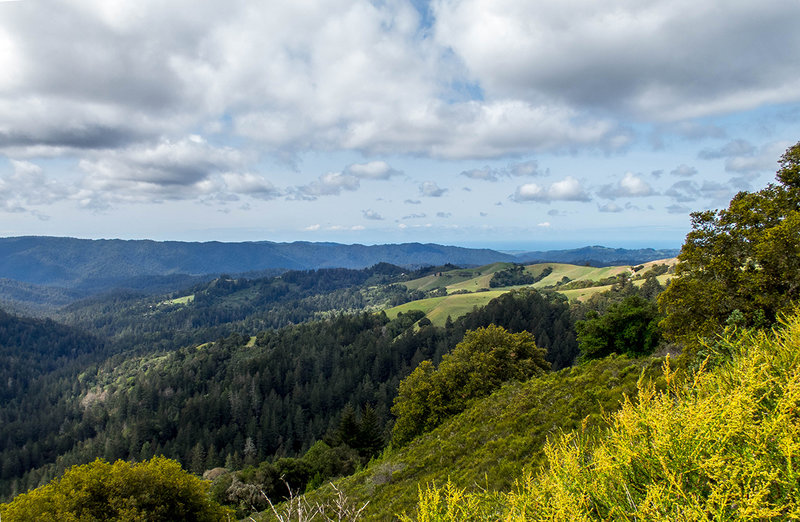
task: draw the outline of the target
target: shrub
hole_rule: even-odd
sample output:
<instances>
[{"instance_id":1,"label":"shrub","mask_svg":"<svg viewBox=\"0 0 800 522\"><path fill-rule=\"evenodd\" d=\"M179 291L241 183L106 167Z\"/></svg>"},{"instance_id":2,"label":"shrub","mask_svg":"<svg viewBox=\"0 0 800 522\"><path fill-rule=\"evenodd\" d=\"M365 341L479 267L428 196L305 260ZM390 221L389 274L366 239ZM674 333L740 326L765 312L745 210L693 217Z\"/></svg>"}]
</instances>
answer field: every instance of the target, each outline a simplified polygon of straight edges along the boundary
<instances>
[{"instance_id":1,"label":"shrub","mask_svg":"<svg viewBox=\"0 0 800 522\"><path fill-rule=\"evenodd\" d=\"M177 462L163 457L155 457L149 461L135 464L120 460L112 464L99 459L90 464L75 466L66 471L63 476L42 487L18 496L9 503L0 505L0 517L4 522L56 520L61 521L136 521L141 520L170 522L183 520L216 522L226 519L231 512L211 500L207 495L209 484L185 472Z\"/></svg>"},{"instance_id":2,"label":"shrub","mask_svg":"<svg viewBox=\"0 0 800 522\"><path fill-rule=\"evenodd\" d=\"M800 515L800 464L796 458L800 450L800 318L796 314L784 328L770 333L751 331L728 333L723 340L710 348L716 367L709 371L705 364L689 379L677 379L667 361L662 372L669 388L658 393L651 383L641 382L637 401L626 401L621 410L609 418L609 428L596 438L580 431L560 436L546 446L549 468L537 476L520 477L517 490L507 493L471 493L434 486L420 492L419 520L738 520L797 519ZM475 517L450 517L446 513L457 513L463 505L470 505Z\"/></svg>"}]
</instances>

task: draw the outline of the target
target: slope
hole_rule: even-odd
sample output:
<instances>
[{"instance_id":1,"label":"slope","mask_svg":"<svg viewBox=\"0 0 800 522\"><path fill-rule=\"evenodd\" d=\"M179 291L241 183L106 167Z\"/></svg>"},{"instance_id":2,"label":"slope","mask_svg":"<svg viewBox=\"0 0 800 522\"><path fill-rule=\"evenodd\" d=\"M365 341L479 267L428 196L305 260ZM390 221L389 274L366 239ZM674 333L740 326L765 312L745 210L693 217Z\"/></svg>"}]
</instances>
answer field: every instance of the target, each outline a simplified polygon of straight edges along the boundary
<instances>
[{"instance_id":1,"label":"slope","mask_svg":"<svg viewBox=\"0 0 800 522\"><path fill-rule=\"evenodd\" d=\"M363 470L334 483L335 487L343 492L352 504L360 506L369 502L362 515L365 520L391 520L395 515L415 509L418 488L432 482L443 484L449 480L458 487L503 490L511 489L515 477L521 476L526 469L537 469L544 461L543 447L549 438L582 426L591 430L603 424L603 413L618 409L625 396L634 394L641 375L657 376L663 361L655 357L633 360L623 357L614 357L548 374L524 383L510 383L494 394L473 404L467 411L454 417L435 430L416 439L406 447L387 451ZM336 495L334 488L330 484L305 495L305 500L311 504L332 502ZM269 520L271 515L264 513L261 519Z\"/></svg>"}]
</instances>

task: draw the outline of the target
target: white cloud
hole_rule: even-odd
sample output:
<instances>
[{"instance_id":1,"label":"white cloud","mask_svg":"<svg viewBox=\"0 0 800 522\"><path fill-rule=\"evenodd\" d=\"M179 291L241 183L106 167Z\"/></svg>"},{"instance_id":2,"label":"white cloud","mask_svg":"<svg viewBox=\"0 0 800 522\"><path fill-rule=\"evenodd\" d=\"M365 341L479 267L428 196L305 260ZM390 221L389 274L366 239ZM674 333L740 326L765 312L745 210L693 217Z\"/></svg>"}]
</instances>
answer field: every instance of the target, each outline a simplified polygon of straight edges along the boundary
<instances>
[{"instance_id":1,"label":"white cloud","mask_svg":"<svg viewBox=\"0 0 800 522\"><path fill-rule=\"evenodd\" d=\"M275 191L268 182L252 174L236 174L235 170L245 164L245 158L239 151L229 148L216 148L194 136L178 141L163 140L152 146L136 146L114 151L96 151L78 164L86 174L82 182L80 196L85 206L104 207L116 202L131 202L160 201L172 199L189 199L227 193L226 179L236 188L242 190L254 190L254 195L262 197Z\"/></svg>"},{"instance_id":2,"label":"white cloud","mask_svg":"<svg viewBox=\"0 0 800 522\"><path fill-rule=\"evenodd\" d=\"M480 168L462 171L460 175L474 179L496 182L503 177L530 177L542 174L538 167L538 163L534 160L518 163L513 163L504 168L494 168L487 166Z\"/></svg>"},{"instance_id":3,"label":"white cloud","mask_svg":"<svg viewBox=\"0 0 800 522\"><path fill-rule=\"evenodd\" d=\"M364 179L373 180L385 180L402 173L392 168L385 161L375 161L361 164L357 163L349 165L341 172L330 172L307 184L295 187L292 198L312 200L321 196L338 195L343 191L354 191L360 189L360 180Z\"/></svg>"},{"instance_id":4,"label":"white cloud","mask_svg":"<svg viewBox=\"0 0 800 522\"><path fill-rule=\"evenodd\" d=\"M624 197L644 197L654 195L655 193L652 187L638 176L628 171L616 185L605 185L598 190L598 195L607 199L612 199Z\"/></svg>"},{"instance_id":5,"label":"white cloud","mask_svg":"<svg viewBox=\"0 0 800 522\"><path fill-rule=\"evenodd\" d=\"M29 161L11 160L12 172L8 175L0 177L0 210L8 212L28 212L36 214L42 219L47 219L46 215L31 207L46 205L72 196L76 192L75 188L48 178L40 166Z\"/></svg>"},{"instance_id":6,"label":"white cloud","mask_svg":"<svg viewBox=\"0 0 800 522\"><path fill-rule=\"evenodd\" d=\"M552 227L550 222L541 222L537 224L537 227L546 228Z\"/></svg>"},{"instance_id":7,"label":"white cloud","mask_svg":"<svg viewBox=\"0 0 800 522\"><path fill-rule=\"evenodd\" d=\"M441 197L448 189L444 188L440 188L435 182L427 181L419 185L419 192L421 196L428 197Z\"/></svg>"},{"instance_id":8,"label":"white cloud","mask_svg":"<svg viewBox=\"0 0 800 522\"><path fill-rule=\"evenodd\" d=\"M374 220L383 220L384 218L377 212L371 209L367 209L362 211L363 216L365 219Z\"/></svg>"},{"instance_id":9,"label":"white cloud","mask_svg":"<svg viewBox=\"0 0 800 522\"><path fill-rule=\"evenodd\" d=\"M390 165L384 161L373 161L368 163L358 164L351 164L345 168L345 172L361 179L365 179L386 180L393 176L399 175L403 172L393 169Z\"/></svg>"},{"instance_id":10,"label":"white cloud","mask_svg":"<svg viewBox=\"0 0 800 522\"><path fill-rule=\"evenodd\" d=\"M315 199L320 196L339 195L343 190L348 191L356 191L360 186L359 178L355 176L338 172L330 172L320 176L309 184L296 187L295 191L297 196L303 199Z\"/></svg>"},{"instance_id":11,"label":"white cloud","mask_svg":"<svg viewBox=\"0 0 800 522\"><path fill-rule=\"evenodd\" d=\"M588 201L591 199L584 189L579 181L573 177L568 176L562 180L553 183L547 187L532 183L519 186L511 197L511 199L517 202L532 201L542 202L561 201Z\"/></svg>"}]
</instances>

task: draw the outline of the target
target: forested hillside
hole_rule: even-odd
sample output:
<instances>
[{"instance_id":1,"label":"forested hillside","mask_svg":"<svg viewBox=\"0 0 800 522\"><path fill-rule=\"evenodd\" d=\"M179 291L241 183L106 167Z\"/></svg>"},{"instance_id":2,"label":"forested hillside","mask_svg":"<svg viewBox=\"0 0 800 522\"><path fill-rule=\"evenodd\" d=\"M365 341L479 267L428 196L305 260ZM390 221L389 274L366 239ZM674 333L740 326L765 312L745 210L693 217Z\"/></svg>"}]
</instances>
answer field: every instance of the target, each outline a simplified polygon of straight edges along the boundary
<instances>
[{"instance_id":1,"label":"forested hillside","mask_svg":"<svg viewBox=\"0 0 800 522\"><path fill-rule=\"evenodd\" d=\"M447 327L415 326L422 313L408 313L390 321L384 314L341 314L332 319L265 331L253 337L234 334L199 346L191 344L175 351L158 351L138 356L118 355L80 375L79 380L57 390L70 399L51 409L45 408L41 414L60 419L58 428L44 428L30 424L23 416L1 427L7 434L40 431L38 438L9 439L0 456L11 464L3 468L4 495L33 486L73 464L85 462L95 457L145 459L161 454L174 458L196 472L227 464L236 467L278 457L300 455L316 441L333 432L344 409L370 407L375 411L382 448L391 424L389 411L400 381L423 359L438 360L462 339L466 330L495 323L516 331L533 331L555 365L569 364L578 352L568 304L557 296L545 297L533 291L511 294L490 306L449 323Z\"/></svg>"},{"instance_id":2,"label":"forested hillside","mask_svg":"<svg viewBox=\"0 0 800 522\"><path fill-rule=\"evenodd\" d=\"M533 379L522 385L510 384L398 451L385 452L382 459L362 472L284 504L278 514L332 502L335 493L348 495L371 518L414 520L778 520L796 518L800 504L797 458L798 420L795 411L798 400L800 324L795 296L800 278L797 251L800 240L800 142L780 157L777 182L755 193L740 192L725 210L692 213L693 227L683 247L676 270L678 276L658 298L658 313L647 299L653 295L643 284L637 295L593 296L594 308L575 309L582 366ZM636 366L623 361L624 372L611 366L622 361L614 352L628 352L651 369L637 378L635 394L609 406L602 394L621 383ZM522 434L542 429L549 432L522 455L515 453L516 443L529 437L507 438L506 418ZM514 410L506 396L525 401L519 389L542 390L522 410ZM570 379L593 368L606 368L591 378L592 389L585 389ZM641 356L656 348L663 351L682 350L676 361ZM567 385L569 405L564 412L549 392ZM524 424L525 415L543 408L554 416ZM491 461L483 478L462 471ZM580 423L567 420L576 411L586 415ZM415 443L427 449L412 454ZM606 414L596 423L598 410ZM417 492L417 502L407 500ZM404 481L410 470L414 478Z\"/></svg>"}]
</instances>

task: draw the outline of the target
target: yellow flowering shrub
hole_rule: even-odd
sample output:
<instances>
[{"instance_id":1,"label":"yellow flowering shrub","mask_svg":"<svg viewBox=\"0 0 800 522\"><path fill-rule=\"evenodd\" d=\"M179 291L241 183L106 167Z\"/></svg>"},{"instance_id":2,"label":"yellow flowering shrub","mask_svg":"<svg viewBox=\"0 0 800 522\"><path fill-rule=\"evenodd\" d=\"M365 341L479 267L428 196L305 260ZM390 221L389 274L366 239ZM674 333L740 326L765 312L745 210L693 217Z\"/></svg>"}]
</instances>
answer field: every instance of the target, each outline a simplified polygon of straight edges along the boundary
<instances>
[{"instance_id":1,"label":"yellow flowering shrub","mask_svg":"<svg viewBox=\"0 0 800 522\"><path fill-rule=\"evenodd\" d=\"M748 331L730 334L718 344L716 351L723 354L709 370L705 364L688 379L676 379L667 359L662 372L668 389L658 392L650 382L640 382L638 396L608 418L609 427L594 438L579 430L556 438L545 447L549 466L538 476L519 477L515 491L503 493L466 492L447 486L422 489L416 519L421 521L476 520L632 520L724 521L731 520L781 520L800 519L800 319L796 315L772 333Z\"/></svg>"}]
</instances>

